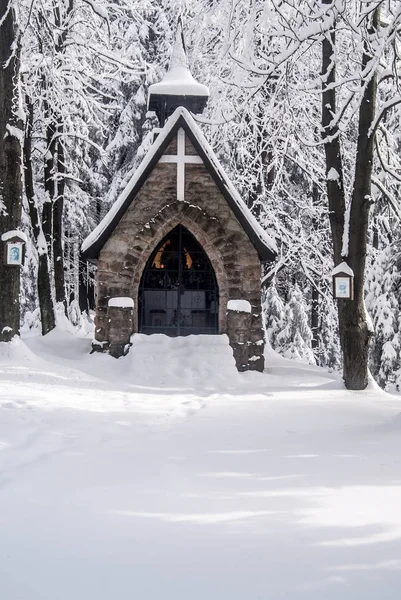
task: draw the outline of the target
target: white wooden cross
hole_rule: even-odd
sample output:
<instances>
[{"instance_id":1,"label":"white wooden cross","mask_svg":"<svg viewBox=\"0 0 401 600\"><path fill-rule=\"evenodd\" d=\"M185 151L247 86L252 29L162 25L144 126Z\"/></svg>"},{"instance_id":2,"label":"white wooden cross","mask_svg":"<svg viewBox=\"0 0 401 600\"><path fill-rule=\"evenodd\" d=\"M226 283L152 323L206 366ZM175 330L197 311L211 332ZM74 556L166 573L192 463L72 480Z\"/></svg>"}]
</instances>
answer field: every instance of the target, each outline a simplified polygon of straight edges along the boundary
<instances>
[{"instance_id":1,"label":"white wooden cross","mask_svg":"<svg viewBox=\"0 0 401 600\"><path fill-rule=\"evenodd\" d=\"M185 164L203 164L201 157L197 155L185 155L185 133L181 127L177 133L177 155L163 155L159 160L160 163L177 163L177 201L184 201L185 197Z\"/></svg>"}]
</instances>

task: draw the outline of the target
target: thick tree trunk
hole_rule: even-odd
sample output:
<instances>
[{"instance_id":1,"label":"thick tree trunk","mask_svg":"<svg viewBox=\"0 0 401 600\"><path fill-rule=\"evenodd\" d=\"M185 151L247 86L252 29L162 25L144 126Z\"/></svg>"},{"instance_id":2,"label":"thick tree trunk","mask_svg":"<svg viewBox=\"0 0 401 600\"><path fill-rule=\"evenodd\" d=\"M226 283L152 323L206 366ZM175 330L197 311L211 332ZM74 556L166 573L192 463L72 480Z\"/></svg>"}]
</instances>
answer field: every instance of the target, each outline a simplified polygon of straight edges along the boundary
<instances>
[{"instance_id":1,"label":"thick tree trunk","mask_svg":"<svg viewBox=\"0 0 401 600\"><path fill-rule=\"evenodd\" d=\"M42 211L42 227L46 242L49 257L52 257L53 220L53 204L55 193L54 168L56 145L55 129L52 123L46 127L46 141L47 145L44 166L44 182L45 194L46 196ZM49 111L46 109L46 115L49 119Z\"/></svg>"},{"instance_id":2,"label":"thick tree trunk","mask_svg":"<svg viewBox=\"0 0 401 600\"><path fill-rule=\"evenodd\" d=\"M55 314L51 286L49 263L47 247L43 233L37 204L34 189L31 154L32 146L31 136L33 120L33 108L28 98L26 104L28 111L28 120L24 143L24 153L25 189L28 205L32 229L38 254L38 265L37 286L42 329L42 334L45 335L55 327Z\"/></svg>"},{"instance_id":3,"label":"thick tree trunk","mask_svg":"<svg viewBox=\"0 0 401 600\"><path fill-rule=\"evenodd\" d=\"M57 195L53 202L53 215L52 219L53 223L53 263L54 267L55 297L57 303L62 302L66 312L67 306L65 290L64 260L63 239L63 213L64 201L65 179L64 181L65 166L64 149L60 137L58 137L56 166L57 170L57 186L56 184ZM58 131L58 136L60 136L62 124L59 124Z\"/></svg>"},{"instance_id":4,"label":"thick tree trunk","mask_svg":"<svg viewBox=\"0 0 401 600\"><path fill-rule=\"evenodd\" d=\"M342 331L342 337L341 341L344 354L344 378L346 386L350 389L364 389L368 384L368 365L370 344L373 336L373 332L368 321L364 300L364 285L369 219L371 203L371 181L374 153L374 136L371 131L374 120L377 89L377 78L375 73L366 86L359 111L359 119L357 151L353 192L350 214L349 237L349 264L354 272L354 302L339 301L340 327ZM361 68L363 73L372 57L369 53L369 44L365 42ZM367 33L371 35L377 31L379 16L379 8L372 14L372 22Z\"/></svg>"},{"instance_id":5,"label":"thick tree trunk","mask_svg":"<svg viewBox=\"0 0 401 600\"><path fill-rule=\"evenodd\" d=\"M334 84L336 80L335 59L335 32L331 31L324 40L322 48L322 74L324 81L322 95L322 119L323 137L325 141L326 171L326 180L329 208L329 216L333 242L334 260L335 264L339 264L342 259L342 248L344 225L344 218L346 207L344 191L342 159L338 127L333 121L333 116L336 112L336 94ZM331 176L328 180L327 175L331 170Z\"/></svg>"},{"instance_id":6,"label":"thick tree trunk","mask_svg":"<svg viewBox=\"0 0 401 600\"><path fill-rule=\"evenodd\" d=\"M346 231L348 246L343 248L344 224L346 213L338 126L333 124L333 117L336 113L335 97L335 77L335 34L332 30L323 42L322 55L322 73L324 82L322 96L322 114L323 136L325 140L326 166L326 175L330 174L327 183L327 188L335 264L340 264L343 255L354 272L354 300L338 300L339 330L344 363L343 374L346 388L356 390L365 389L368 383L368 365L370 341L372 336L368 321L364 303L364 280L368 227L373 157L373 136L369 133L373 122L376 97L376 76L366 86L359 113L359 121L356 168L349 220L349 234ZM362 62L362 72L370 59L366 42ZM378 18L378 10L373 17L370 33L377 28ZM324 0L324 4L331 4L331 0Z\"/></svg>"},{"instance_id":7,"label":"thick tree trunk","mask_svg":"<svg viewBox=\"0 0 401 600\"><path fill-rule=\"evenodd\" d=\"M19 54L16 48L16 27L15 14L7 0L0 0L0 154L0 236L7 231L18 229L21 224L22 194L21 167L21 146L19 133L21 122L17 113L19 102ZM8 341L15 335L19 333L20 319L20 266L5 266L3 258L4 245L0 240L0 341Z\"/></svg>"},{"instance_id":8,"label":"thick tree trunk","mask_svg":"<svg viewBox=\"0 0 401 600\"><path fill-rule=\"evenodd\" d=\"M52 138L49 142L50 155L46 180L49 185L48 190L51 203L51 240L54 277L55 297L57 303L63 303L65 312L67 315L67 305L65 285L64 251L63 246L63 222L64 200L65 181L64 177L65 169L65 162L64 149L61 138L61 134L63 130L63 121L60 115L51 114L49 110L50 124L48 131ZM56 47L57 53L64 53L65 47L64 47L68 32L68 28L63 27L62 22L62 17L60 13L60 7L54 6L54 14L55 24L60 30ZM71 14L74 4L73 0L69 0L67 6L65 7L67 16ZM52 178L52 184L49 183ZM52 174L51 178L48 176Z\"/></svg>"}]
</instances>

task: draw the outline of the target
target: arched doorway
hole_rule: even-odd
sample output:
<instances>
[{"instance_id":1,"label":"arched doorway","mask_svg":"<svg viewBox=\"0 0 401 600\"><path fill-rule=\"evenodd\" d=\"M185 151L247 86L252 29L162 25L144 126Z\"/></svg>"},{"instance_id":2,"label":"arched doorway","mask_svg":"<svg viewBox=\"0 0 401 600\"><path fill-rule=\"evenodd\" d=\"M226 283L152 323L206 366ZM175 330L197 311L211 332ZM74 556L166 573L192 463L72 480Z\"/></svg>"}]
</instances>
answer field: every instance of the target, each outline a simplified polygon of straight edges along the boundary
<instances>
[{"instance_id":1,"label":"arched doorway","mask_svg":"<svg viewBox=\"0 0 401 600\"><path fill-rule=\"evenodd\" d=\"M146 264L141 280L138 297L138 313L139 333L162 333L172 336L195 334L218 334L218 286L213 268L207 255L195 238L184 226L178 225L159 243Z\"/></svg>"}]
</instances>

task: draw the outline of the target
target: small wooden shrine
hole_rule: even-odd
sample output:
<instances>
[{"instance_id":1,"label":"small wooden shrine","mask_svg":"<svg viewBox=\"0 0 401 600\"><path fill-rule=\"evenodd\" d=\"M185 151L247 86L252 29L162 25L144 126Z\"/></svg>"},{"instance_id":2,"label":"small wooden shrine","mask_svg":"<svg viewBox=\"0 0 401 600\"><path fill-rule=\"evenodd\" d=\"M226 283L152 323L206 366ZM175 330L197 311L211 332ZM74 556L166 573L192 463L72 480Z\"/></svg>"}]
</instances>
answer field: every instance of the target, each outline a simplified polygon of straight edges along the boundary
<instances>
[{"instance_id":1,"label":"small wooden shrine","mask_svg":"<svg viewBox=\"0 0 401 600\"><path fill-rule=\"evenodd\" d=\"M156 112L161 128L155 131L153 144L129 183L108 213L83 244L83 256L88 260L97 261L96 322L94 349L108 352L117 357L127 352L131 334L139 333L176 336L195 334L228 334L238 370L264 370L264 338L261 309L261 262L275 259L275 245L256 220L232 185L192 115L203 111L209 95L208 89L194 79L189 71L180 31L173 50L169 71L161 82L149 87L149 109Z\"/></svg>"}]
</instances>

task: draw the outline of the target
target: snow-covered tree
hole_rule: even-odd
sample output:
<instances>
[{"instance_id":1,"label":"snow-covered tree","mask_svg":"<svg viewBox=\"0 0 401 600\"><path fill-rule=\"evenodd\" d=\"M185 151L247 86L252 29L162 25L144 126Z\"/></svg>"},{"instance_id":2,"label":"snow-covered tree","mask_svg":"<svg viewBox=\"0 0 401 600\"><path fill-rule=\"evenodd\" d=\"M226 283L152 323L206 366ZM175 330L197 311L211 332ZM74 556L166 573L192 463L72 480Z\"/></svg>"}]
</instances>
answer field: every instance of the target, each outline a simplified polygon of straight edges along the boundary
<instances>
[{"instance_id":1,"label":"snow-covered tree","mask_svg":"<svg viewBox=\"0 0 401 600\"><path fill-rule=\"evenodd\" d=\"M20 85L20 33L18 25L17 5L9 0L0 0L0 246L3 250L3 244L11 232L20 229L21 223L22 195L21 162L22 119L23 113L21 108ZM3 256L0 260L0 341L9 341L14 335L19 333L20 321L20 266L5 266Z\"/></svg>"},{"instance_id":2,"label":"snow-covered tree","mask_svg":"<svg viewBox=\"0 0 401 600\"><path fill-rule=\"evenodd\" d=\"M382 187L381 194L393 197L381 178L375 176L375 144L386 144L386 150L391 150L386 133L387 123L400 122L395 116L400 101L397 65L401 12L398 2L349 2L326 0L305 3L302 7L290 0L281 2L279 8L274 2L243 1L237 3L230 13L230 24L226 29L226 54L235 64L228 77L233 86L242 87L242 97L233 105L241 115L266 86L271 91L266 104L266 114L274 121L269 97L277 97L283 80L283 91L277 112L281 116L279 131L285 141L282 162L286 173L298 180L301 169L306 170L306 178L320 186L325 180L334 264L338 264L345 258L355 273L355 298L353 302L338 301L339 329L344 362L344 378L347 386L356 389L364 388L368 381L368 350L372 335L364 305L364 286L365 258L368 251L369 216L373 199L372 184ZM381 170L386 164L388 175L394 174L398 162L381 149ZM234 119L234 109L229 116L226 109L221 115ZM240 14L243 21L242 29L237 27ZM294 170L287 167L291 159L296 166ZM242 68L242 82L237 70ZM291 122L296 130L292 135Z\"/></svg>"}]
</instances>

